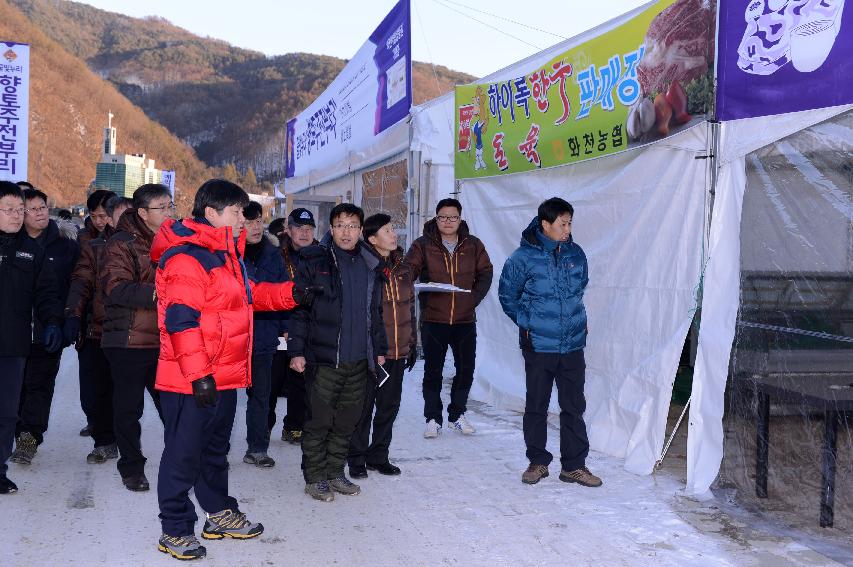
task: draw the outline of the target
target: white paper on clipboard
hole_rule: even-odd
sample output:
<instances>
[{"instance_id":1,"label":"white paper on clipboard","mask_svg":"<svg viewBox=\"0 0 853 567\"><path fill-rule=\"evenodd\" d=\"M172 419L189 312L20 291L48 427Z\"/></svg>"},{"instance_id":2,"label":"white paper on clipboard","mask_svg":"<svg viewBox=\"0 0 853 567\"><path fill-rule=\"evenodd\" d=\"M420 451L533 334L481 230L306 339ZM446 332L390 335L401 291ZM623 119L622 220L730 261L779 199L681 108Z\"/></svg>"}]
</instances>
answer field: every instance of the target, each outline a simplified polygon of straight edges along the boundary
<instances>
[{"instance_id":1,"label":"white paper on clipboard","mask_svg":"<svg viewBox=\"0 0 853 567\"><path fill-rule=\"evenodd\" d=\"M279 337L279 342L277 348L278 351L284 351L288 350L287 343L287 338L283 337Z\"/></svg>"},{"instance_id":2,"label":"white paper on clipboard","mask_svg":"<svg viewBox=\"0 0 853 567\"><path fill-rule=\"evenodd\" d=\"M471 290L460 288L451 284L434 282L430 282L426 283L417 283L413 286L417 292L447 292L470 293Z\"/></svg>"}]
</instances>

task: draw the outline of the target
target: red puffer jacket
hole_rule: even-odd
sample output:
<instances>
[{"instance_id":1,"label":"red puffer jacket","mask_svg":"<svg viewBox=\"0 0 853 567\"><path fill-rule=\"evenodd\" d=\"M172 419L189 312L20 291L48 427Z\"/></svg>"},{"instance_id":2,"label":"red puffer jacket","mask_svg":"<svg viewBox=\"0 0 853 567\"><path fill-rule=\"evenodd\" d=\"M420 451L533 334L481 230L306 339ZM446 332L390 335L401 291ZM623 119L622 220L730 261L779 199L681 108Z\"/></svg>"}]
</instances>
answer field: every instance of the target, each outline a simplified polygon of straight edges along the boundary
<instances>
[{"instance_id":1,"label":"red puffer jacket","mask_svg":"<svg viewBox=\"0 0 853 567\"><path fill-rule=\"evenodd\" d=\"M151 258L157 265L155 283L157 296L160 351L155 388L164 391L192 394L191 381L212 374L219 390L249 387L251 383L251 363L253 311L279 311L293 309L296 304L292 296L293 282L254 284L247 276L241 259L245 244L245 231L235 245L231 227L214 228L202 220L170 220L161 225L152 245Z\"/></svg>"}]
</instances>

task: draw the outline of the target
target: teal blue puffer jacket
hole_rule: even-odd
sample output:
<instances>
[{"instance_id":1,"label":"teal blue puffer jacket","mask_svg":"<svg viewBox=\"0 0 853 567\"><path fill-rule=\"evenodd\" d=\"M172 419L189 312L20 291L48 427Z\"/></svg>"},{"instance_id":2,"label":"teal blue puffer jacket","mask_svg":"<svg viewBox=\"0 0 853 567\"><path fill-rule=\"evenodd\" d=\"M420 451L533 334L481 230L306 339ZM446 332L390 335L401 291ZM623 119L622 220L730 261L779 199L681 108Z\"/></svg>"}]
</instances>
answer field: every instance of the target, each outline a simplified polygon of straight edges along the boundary
<instances>
[{"instance_id":1,"label":"teal blue puffer jacket","mask_svg":"<svg viewBox=\"0 0 853 567\"><path fill-rule=\"evenodd\" d=\"M588 268L585 253L571 238L566 242L559 243L549 239L542 234L539 220L536 216L523 232L520 245L507 260L502 271L499 284L499 300L504 311L519 328L521 348L546 353L566 353L583 349L586 345L587 329L587 318L583 300L584 291L588 283Z\"/></svg>"}]
</instances>

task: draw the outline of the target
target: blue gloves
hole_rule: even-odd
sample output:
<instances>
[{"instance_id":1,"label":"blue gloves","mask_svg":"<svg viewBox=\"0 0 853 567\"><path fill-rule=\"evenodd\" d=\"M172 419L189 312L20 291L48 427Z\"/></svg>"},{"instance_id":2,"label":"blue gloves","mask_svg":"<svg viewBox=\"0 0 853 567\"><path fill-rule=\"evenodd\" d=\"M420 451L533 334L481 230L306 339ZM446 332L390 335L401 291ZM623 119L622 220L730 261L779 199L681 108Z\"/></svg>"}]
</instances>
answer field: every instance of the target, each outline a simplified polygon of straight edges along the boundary
<instances>
[{"instance_id":1,"label":"blue gloves","mask_svg":"<svg viewBox=\"0 0 853 567\"><path fill-rule=\"evenodd\" d=\"M60 350L62 346L63 336L62 330L60 329L58 325L53 324L47 326L44 331L43 341L45 350L50 353L54 353Z\"/></svg>"}]
</instances>

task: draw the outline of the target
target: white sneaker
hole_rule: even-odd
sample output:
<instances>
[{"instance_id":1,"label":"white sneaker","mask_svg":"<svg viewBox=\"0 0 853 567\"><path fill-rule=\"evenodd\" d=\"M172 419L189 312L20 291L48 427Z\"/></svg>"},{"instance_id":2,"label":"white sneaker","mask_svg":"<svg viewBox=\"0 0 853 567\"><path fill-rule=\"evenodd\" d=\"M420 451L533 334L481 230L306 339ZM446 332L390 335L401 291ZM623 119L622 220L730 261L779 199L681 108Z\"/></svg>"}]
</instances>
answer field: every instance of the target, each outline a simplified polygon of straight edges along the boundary
<instances>
[{"instance_id":1,"label":"white sneaker","mask_svg":"<svg viewBox=\"0 0 853 567\"><path fill-rule=\"evenodd\" d=\"M424 438L437 438L441 433L442 426L432 419L427 422L426 427L424 434Z\"/></svg>"},{"instance_id":2,"label":"white sneaker","mask_svg":"<svg viewBox=\"0 0 853 567\"><path fill-rule=\"evenodd\" d=\"M448 423L448 427L452 430L454 430L466 435L470 435L475 434L476 430L466 418L465 414L461 414L455 422L452 421Z\"/></svg>"}]
</instances>

